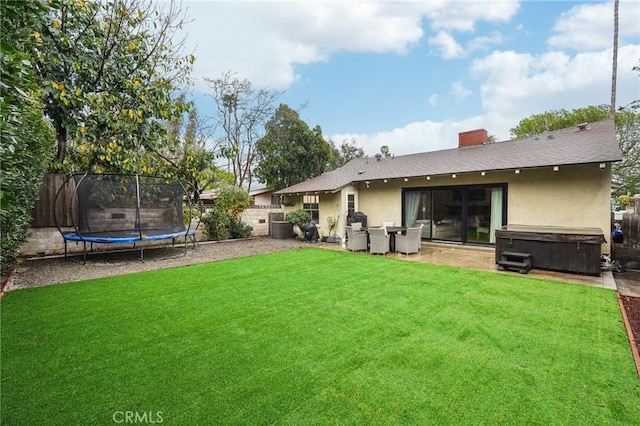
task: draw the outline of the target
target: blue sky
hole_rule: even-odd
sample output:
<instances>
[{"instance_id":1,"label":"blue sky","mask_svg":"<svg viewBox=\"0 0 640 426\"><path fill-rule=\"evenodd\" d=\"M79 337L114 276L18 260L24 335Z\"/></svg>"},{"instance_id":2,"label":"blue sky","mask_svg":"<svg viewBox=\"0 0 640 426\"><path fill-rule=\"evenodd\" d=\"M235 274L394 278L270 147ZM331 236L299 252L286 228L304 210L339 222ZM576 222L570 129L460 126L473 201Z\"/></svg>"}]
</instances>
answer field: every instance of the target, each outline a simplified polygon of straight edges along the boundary
<instances>
[{"instance_id":1,"label":"blue sky","mask_svg":"<svg viewBox=\"0 0 640 426\"><path fill-rule=\"evenodd\" d=\"M367 154L373 155L385 144L397 155L456 147L458 132L483 128L500 140L509 139L509 130L530 115L560 108L569 109L610 103L613 26L613 1L417 1L207 1L182 0L191 21L185 27L186 47L196 55L193 95L202 116L212 115L213 109L203 77L216 78L229 71L249 80L256 86L284 92L279 101L300 110L301 118L311 126L320 125L326 138L338 143L354 138ZM640 74L631 70L640 60L640 1L621 0L618 64L617 105L623 106L640 97Z\"/></svg>"}]
</instances>

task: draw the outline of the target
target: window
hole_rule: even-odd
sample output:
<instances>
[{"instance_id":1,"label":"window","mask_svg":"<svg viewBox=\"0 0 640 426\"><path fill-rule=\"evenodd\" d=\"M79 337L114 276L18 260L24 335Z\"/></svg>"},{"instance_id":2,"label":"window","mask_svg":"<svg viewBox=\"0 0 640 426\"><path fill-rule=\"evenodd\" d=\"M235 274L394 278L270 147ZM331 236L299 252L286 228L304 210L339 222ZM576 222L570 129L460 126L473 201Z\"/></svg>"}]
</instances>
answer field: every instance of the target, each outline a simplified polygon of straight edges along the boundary
<instances>
[{"instance_id":1,"label":"window","mask_svg":"<svg viewBox=\"0 0 640 426\"><path fill-rule=\"evenodd\" d=\"M311 215L312 222L319 225L319 195L303 195L303 210L307 212Z\"/></svg>"}]
</instances>

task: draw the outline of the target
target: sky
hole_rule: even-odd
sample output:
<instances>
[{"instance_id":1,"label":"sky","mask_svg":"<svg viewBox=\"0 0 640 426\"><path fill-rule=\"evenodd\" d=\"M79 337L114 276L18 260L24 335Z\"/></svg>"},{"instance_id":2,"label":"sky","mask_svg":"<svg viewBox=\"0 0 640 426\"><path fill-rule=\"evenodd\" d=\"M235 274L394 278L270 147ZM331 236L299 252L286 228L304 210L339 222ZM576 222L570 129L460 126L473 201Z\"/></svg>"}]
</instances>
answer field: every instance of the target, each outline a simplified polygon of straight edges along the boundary
<instances>
[{"instance_id":1,"label":"sky","mask_svg":"<svg viewBox=\"0 0 640 426\"><path fill-rule=\"evenodd\" d=\"M195 54L192 95L201 117L213 115L213 102L206 94L212 92L203 78L218 78L228 71L251 82L254 87L283 92L278 101L296 109L309 127L321 126L324 137L338 144L354 139L367 155L374 155L385 144L395 156L457 147L459 132L484 128L499 141L510 139L510 129L529 116L551 110L579 108L611 103L613 35L613 1L420 0L406 1L315 1L249 1L181 0L189 21L184 26L185 49ZM640 72L631 69L640 64L640 1L620 0L616 106L624 106L640 97Z\"/></svg>"}]
</instances>

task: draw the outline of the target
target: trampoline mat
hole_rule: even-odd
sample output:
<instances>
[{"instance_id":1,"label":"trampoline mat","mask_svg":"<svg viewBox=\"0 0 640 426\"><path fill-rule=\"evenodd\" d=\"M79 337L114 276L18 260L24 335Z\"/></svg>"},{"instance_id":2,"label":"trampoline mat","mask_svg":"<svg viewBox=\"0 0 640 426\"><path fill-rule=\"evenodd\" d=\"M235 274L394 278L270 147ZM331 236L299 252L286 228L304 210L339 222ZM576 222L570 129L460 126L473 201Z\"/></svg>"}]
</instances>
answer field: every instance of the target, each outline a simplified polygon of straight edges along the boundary
<instances>
[{"instance_id":1,"label":"trampoline mat","mask_svg":"<svg viewBox=\"0 0 640 426\"><path fill-rule=\"evenodd\" d=\"M195 229L187 229L177 230L165 229L146 229L141 232L135 231L110 231L94 233L64 233L63 236L66 241L75 241L95 243L134 243L140 241L151 241L175 238L181 236L195 235Z\"/></svg>"}]
</instances>

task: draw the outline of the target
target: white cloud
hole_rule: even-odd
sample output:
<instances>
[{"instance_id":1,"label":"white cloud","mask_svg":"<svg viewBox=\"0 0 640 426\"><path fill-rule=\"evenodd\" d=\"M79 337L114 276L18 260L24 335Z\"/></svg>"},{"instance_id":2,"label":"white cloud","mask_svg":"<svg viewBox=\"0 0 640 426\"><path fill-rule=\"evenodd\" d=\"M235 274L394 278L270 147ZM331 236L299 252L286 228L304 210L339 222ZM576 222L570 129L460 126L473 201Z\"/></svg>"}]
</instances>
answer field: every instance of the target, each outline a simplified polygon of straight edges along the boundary
<instances>
[{"instance_id":1,"label":"white cloud","mask_svg":"<svg viewBox=\"0 0 640 426\"><path fill-rule=\"evenodd\" d=\"M305 64L325 61L334 53L342 51L361 52L389 52L403 54L424 35L421 25L422 14L409 2L409 8L394 2L313 2L313 7L309 7L310 2L208 2L184 1L193 22L186 25L188 51L194 48L197 59L193 72L197 87L203 88L202 77L217 77L230 70L258 86L279 89L286 88L297 79L294 69L294 64Z\"/></svg>"},{"instance_id":2,"label":"white cloud","mask_svg":"<svg viewBox=\"0 0 640 426\"><path fill-rule=\"evenodd\" d=\"M495 31L488 36L482 36L474 38L471 40L464 46L458 43L451 34L444 31L440 31L434 36L428 38L429 44L437 50L444 59L452 59L464 57L475 51L486 50L492 45L503 43L503 35Z\"/></svg>"},{"instance_id":3,"label":"white cloud","mask_svg":"<svg viewBox=\"0 0 640 426\"><path fill-rule=\"evenodd\" d=\"M474 31L476 21L499 22L505 22L515 15L519 8L519 1L515 0L509 0L505 1L462 1L440 2L423 2L426 4L431 4L431 8L427 10L427 15L431 22L431 27L436 30L462 31L467 32Z\"/></svg>"},{"instance_id":4,"label":"white cloud","mask_svg":"<svg viewBox=\"0 0 640 426\"><path fill-rule=\"evenodd\" d=\"M433 94L428 98L427 102L432 106L436 106L438 103L439 99L439 95L437 94Z\"/></svg>"},{"instance_id":5,"label":"white cloud","mask_svg":"<svg viewBox=\"0 0 640 426\"><path fill-rule=\"evenodd\" d=\"M373 155L380 151L380 147L384 145L389 146L391 153L395 155L403 155L412 153L441 150L457 147L458 139L458 133L473 129L482 128L485 124L484 117L471 117L461 121L455 121L447 120L443 122L424 121L411 123L401 128L397 128L390 131L377 133L373 135L357 134L338 134L330 137L334 140L339 140L355 138L358 146L362 147L367 155Z\"/></svg>"},{"instance_id":6,"label":"white cloud","mask_svg":"<svg viewBox=\"0 0 640 426\"><path fill-rule=\"evenodd\" d=\"M487 50L490 46L503 43L504 39L502 35L498 32L493 32L488 36L484 36L478 37L473 39L468 43L466 48L467 52L478 51L483 50Z\"/></svg>"},{"instance_id":7,"label":"white cloud","mask_svg":"<svg viewBox=\"0 0 640 426\"><path fill-rule=\"evenodd\" d=\"M437 49L442 57L445 59L451 59L458 58L464 55L464 50L460 44L458 44L452 36L444 31L440 31L434 36L429 38L429 44Z\"/></svg>"},{"instance_id":8,"label":"white cloud","mask_svg":"<svg viewBox=\"0 0 640 426\"><path fill-rule=\"evenodd\" d=\"M478 20L493 22L506 21L515 14L519 6L517 0L506 0L498 2L422 1L401 2L397 1L256 1L248 2L183 0L192 21L184 26L187 51L194 50L197 58L193 75L197 88L205 89L202 77L216 78L229 70L259 86L274 89L285 89L299 78L294 70L295 64L307 64L326 61L337 52L367 52L404 54L424 36L422 25L423 18L429 20L433 29L447 31L471 31ZM447 48L444 31L435 45L440 49ZM490 37L484 40L480 38L474 42L474 49L481 44L497 42ZM446 53L456 55L456 47L452 43Z\"/></svg>"},{"instance_id":9,"label":"white cloud","mask_svg":"<svg viewBox=\"0 0 640 426\"><path fill-rule=\"evenodd\" d=\"M562 14L555 24L553 30L557 34L547 39L547 44L553 48L564 48L582 51L586 50L603 49L611 47L613 43L613 26L614 14L612 1L607 3L587 4L579 5ZM637 20L640 15L640 3L636 1L623 1L619 2L619 38L623 40L628 37L633 37L636 42L640 27Z\"/></svg>"},{"instance_id":10,"label":"white cloud","mask_svg":"<svg viewBox=\"0 0 640 426\"><path fill-rule=\"evenodd\" d=\"M462 82L461 81L457 81L453 83L452 84L452 94L456 101L461 101L468 97L468 96L472 94L472 93L469 89L465 88Z\"/></svg>"},{"instance_id":11,"label":"white cloud","mask_svg":"<svg viewBox=\"0 0 640 426\"><path fill-rule=\"evenodd\" d=\"M437 122L427 120L411 123L393 130L370 135L358 134L333 135L334 140L354 137L369 156L379 151L381 145L389 145L392 153L399 155L457 147L457 133L483 127L499 140L508 140L510 136L509 130L525 117L551 110L583 108L592 105L608 104L610 100L610 90L612 53L610 49L598 52L587 52L571 56L561 52L550 52L538 55L508 51L496 52L473 62L472 71L477 77L482 78L481 93L483 108L482 114L458 121L448 120ZM617 104L623 107L639 97L639 85L637 72L632 70L640 56L640 45L626 45L619 50ZM453 83L454 91L466 92L461 82Z\"/></svg>"}]
</instances>

